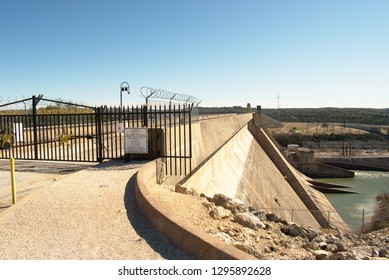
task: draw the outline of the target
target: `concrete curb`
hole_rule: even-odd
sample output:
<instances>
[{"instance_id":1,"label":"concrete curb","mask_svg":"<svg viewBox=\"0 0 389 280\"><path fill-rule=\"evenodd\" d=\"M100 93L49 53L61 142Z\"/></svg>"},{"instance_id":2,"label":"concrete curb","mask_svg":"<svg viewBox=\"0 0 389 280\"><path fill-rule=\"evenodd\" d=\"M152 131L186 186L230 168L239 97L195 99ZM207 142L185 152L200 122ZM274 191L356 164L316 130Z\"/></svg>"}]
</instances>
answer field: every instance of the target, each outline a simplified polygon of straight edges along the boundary
<instances>
[{"instance_id":1,"label":"concrete curb","mask_svg":"<svg viewBox=\"0 0 389 280\"><path fill-rule=\"evenodd\" d=\"M190 224L190 222L175 214L162 206L148 190L147 186L150 184L155 184L156 178L156 161L152 161L144 165L138 172L136 176L135 187L135 197L139 210L156 229L168 238L170 242L179 248L199 259L212 260L256 260L256 258L203 232Z\"/></svg>"}]
</instances>

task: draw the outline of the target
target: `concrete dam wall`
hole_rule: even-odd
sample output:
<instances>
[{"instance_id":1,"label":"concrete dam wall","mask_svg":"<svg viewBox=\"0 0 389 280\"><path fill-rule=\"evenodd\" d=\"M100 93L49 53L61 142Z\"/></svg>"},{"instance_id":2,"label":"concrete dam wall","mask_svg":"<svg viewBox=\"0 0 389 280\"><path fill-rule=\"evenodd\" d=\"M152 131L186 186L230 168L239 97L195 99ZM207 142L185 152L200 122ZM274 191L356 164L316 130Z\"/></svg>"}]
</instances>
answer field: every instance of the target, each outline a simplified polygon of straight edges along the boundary
<instances>
[{"instance_id":1,"label":"concrete dam wall","mask_svg":"<svg viewBox=\"0 0 389 280\"><path fill-rule=\"evenodd\" d=\"M180 184L184 187L209 196L219 193L240 199L244 203L269 212L273 212L287 220L317 228L336 228L342 231L348 231L348 228L324 195L312 188L308 182L309 178L300 173L290 165L277 148L261 126L260 114L247 115L232 116L215 120L202 122L195 124L192 131L193 143L193 153L192 164L194 172L191 176L182 180Z\"/></svg>"}]
</instances>

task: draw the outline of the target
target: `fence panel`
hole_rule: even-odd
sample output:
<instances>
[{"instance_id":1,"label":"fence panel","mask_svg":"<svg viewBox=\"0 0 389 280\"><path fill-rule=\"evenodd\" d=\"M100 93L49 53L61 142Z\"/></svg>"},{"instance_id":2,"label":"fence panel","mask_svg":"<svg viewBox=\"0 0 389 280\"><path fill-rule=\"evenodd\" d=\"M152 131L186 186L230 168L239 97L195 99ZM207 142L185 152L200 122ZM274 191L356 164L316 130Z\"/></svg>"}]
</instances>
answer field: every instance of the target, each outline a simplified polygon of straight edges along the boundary
<instances>
[{"instance_id":1,"label":"fence panel","mask_svg":"<svg viewBox=\"0 0 389 280\"><path fill-rule=\"evenodd\" d=\"M191 136L191 117L192 107L188 105L165 105L156 106L114 107L98 107L91 113L81 113L67 114L63 113L51 114L38 114L35 107L31 115L0 115L0 158L8 158L13 157L17 159L36 160L75 161L93 162L108 159L148 160L162 157L166 167L166 175L173 175L178 176L187 175L191 170L192 145ZM148 135L148 154L126 154L124 145L125 135L125 128L136 128L139 127L147 127Z\"/></svg>"}]
</instances>

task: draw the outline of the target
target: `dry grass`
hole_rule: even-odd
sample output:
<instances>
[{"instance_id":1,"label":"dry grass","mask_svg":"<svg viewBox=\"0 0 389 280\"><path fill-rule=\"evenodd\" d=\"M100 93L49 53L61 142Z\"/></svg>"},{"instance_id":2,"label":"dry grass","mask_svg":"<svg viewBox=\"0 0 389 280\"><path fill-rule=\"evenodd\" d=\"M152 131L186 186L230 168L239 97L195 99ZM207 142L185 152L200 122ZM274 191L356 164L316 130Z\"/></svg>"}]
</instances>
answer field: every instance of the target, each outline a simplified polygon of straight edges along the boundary
<instances>
[{"instance_id":1,"label":"dry grass","mask_svg":"<svg viewBox=\"0 0 389 280\"><path fill-rule=\"evenodd\" d=\"M273 132L277 134L279 133L296 132L309 135L318 134L368 134L368 132L363 130L356 129L350 128L345 128L342 126L329 124L327 127L321 124L305 123L284 123L284 125L282 128L270 129Z\"/></svg>"}]
</instances>

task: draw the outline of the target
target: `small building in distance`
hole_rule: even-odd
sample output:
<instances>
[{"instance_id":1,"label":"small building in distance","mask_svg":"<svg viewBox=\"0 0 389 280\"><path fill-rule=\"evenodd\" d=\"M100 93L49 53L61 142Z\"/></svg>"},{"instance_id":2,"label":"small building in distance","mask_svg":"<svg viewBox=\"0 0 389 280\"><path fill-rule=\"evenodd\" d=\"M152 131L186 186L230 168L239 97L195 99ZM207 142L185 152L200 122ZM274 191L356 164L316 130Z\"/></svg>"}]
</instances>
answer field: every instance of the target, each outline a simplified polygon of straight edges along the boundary
<instances>
[{"instance_id":1,"label":"small building in distance","mask_svg":"<svg viewBox=\"0 0 389 280\"><path fill-rule=\"evenodd\" d=\"M297 156L297 161L300 162L315 162L314 151L307 148L298 147L295 151L295 155Z\"/></svg>"},{"instance_id":2,"label":"small building in distance","mask_svg":"<svg viewBox=\"0 0 389 280\"><path fill-rule=\"evenodd\" d=\"M313 150L307 148L301 147L294 145L288 145L287 152L288 150L288 157L292 165L298 170L304 174L310 177L315 178L349 178L354 177L354 172L344 169L327 165L322 163L316 162Z\"/></svg>"}]
</instances>

